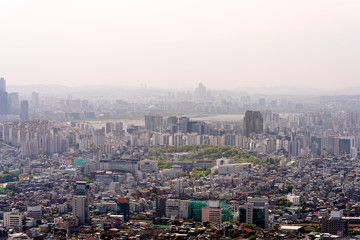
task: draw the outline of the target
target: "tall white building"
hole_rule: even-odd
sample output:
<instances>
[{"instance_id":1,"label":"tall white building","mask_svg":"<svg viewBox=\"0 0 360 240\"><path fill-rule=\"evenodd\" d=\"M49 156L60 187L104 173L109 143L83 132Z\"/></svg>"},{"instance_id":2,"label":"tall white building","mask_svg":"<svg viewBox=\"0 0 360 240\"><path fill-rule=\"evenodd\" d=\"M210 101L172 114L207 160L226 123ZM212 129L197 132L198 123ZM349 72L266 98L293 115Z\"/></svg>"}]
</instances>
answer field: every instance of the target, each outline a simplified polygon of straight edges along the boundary
<instances>
[{"instance_id":1,"label":"tall white building","mask_svg":"<svg viewBox=\"0 0 360 240\"><path fill-rule=\"evenodd\" d=\"M269 205L268 200L268 198L253 197L248 197L247 201L244 205L240 207L240 219L239 217L240 222L244 222L256 225L263 228L267 228L268 226L269 219L268 212Z\"/></svg>"},{"instance_id":2,"label":"tall white building","mask_svg":"<svg viewBox=\"0 0 360 240\"><path fill-rule=\"evenodd\" d=\"M195 102L200 103L206 102L207 98L207 94L206 87L201 83L200 82L198 86L195 90L194 97Z\"/></svg>"},{"instance_id":3,"label":"tall white building","mask_svg":"<svg viewBox=\"0 0 360 240\"><path fill-rule=\"evenodd\" d=\"M20 213L12 212L5 212L4 215L4 226L8 229L17 227L21 228L23 226L24 214Z\"/></svg>"},{"instance_id":4,"label":"tall white building","mask_svg":"<svg viewBox=\"0 0 360 240\"><path fill-rule=\"evenodd\" d=\"M300 196L295 196L297 195L290 193L292 194L288 194L286 197L288 201L292 202L294 206L299 206L300 204Z\"/></svg>"},{"instance_id":5,"label":"tall white building","mask_svg":"<svg viewBox=\"0 0 360 240\"><path fill-rule=\"evenodd\" d=\"M89 190L89 186L87 182L83 181L77 181L76 183L73 200L73 215L74 217L78 217L79 221L79 225L83 225L88 223L90 222L89 215L89 196L88 198Z\"/></svg>"},{"instance_id":6,"label":"tall white building","mask_svg":"<svg viewBox=\"0 0 360 240\"><path fill-rule=\"evenodd\" d=\"M74 196L73 201L73 213L74 217L78 217L80 226L81 225L85 225L83 224L89 223L89 200L87 196Z\"/></svg>"}]
</instances>

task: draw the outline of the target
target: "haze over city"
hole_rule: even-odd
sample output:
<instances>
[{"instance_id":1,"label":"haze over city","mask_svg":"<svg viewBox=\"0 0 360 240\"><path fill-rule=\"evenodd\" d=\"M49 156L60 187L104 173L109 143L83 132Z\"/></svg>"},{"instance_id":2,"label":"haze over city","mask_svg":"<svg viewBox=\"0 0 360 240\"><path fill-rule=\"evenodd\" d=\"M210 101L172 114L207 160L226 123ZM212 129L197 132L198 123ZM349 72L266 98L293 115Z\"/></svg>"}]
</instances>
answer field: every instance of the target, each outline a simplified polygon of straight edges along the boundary
<instances>
[{"instance_id":1,"label":"haze over city","mask_svg":"<svg viewBox=\"0 0 360 240\"><path fill-rule=\"evenodd\" d=\"M231 89L243 87L262 87L279 86L330 89L351 87L360 85L360 71L358 67L360 60L360 14L360 1L315 1L204 1L88 1L23 1L0 1L0 75L8 79L8 85L51 84L70 86L99 85L134 86L139 87L142 83L151 88L195 88L198 82L202 82L210 89Z\"/></svg>"},{"instance_id":2,"label":"haze over city","mask_svg":"<svg viewBox=\"0 0 360 240\"><path fill-rule=\"evenodd\" d=\"M233 1L195 0L190 1L140 0L121 1L69 0L56 1L42 0L0 0L0 240L16 240L21 239L154 240L277 240L281 239L326 240L360 240L360 49L360 2L324 0L312 1L267 0Z\"/></svg>"}]
</instances>

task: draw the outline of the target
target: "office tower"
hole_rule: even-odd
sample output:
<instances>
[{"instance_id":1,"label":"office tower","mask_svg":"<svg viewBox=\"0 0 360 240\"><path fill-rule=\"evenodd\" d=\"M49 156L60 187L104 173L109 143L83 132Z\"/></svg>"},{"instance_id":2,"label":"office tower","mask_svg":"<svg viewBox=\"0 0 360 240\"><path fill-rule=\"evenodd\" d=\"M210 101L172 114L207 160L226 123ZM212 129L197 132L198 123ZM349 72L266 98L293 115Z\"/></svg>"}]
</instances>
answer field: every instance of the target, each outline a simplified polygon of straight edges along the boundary
<instances>
[{"instance_id":1,"label":"office tower","mask_svg":"<svg viewBox=\"0 0 360 240\"><path fill-rule=\"evenodd\" d=\"M273 108L277 108L278 106L277 100L273 100L272 102L271 100L271 107Z\"/></svg>"},{"instance_id":2,"label":"office tower","mask_svg":"<svg viewBox=\"0 0 360 240\"><path fill-rule=\"evenodd\" d=\"M0 115L7 115L8 113L8 93L6 91L6 82L4 78L0 78Z\"/></svg>"},{"instance_id":3,"label":"office tower","mask_svg":"<svg viewBox=\"0 0 360 240\"><path fill-rule=\"evenodd\" d=\"M221 220L222 218L221 213L221 209L218 201L209 201L208 203L208 207L206 207L202 208L202 222L210 222L210 223L214 222L220 224L221 224Z\"/></svg>"},{"instance_id":4,"label":"office tower","mask_svg":"<svg viewBox=\"0 0 360 240\"><path fill-rule=\"evenodd\" d=\"M342 154L351 154L352 149L356 148L355 147L355 138L353 137L340 137L339 140L339 155Z\"/></svg>"},{"instance_id":5,"label":"office tower","mask_svg":"<svg viewBox=\"0 0 360 240\"><path fill-rule=\"evenodd\" d=\"M207 94L206 87L201 83L200 82L198 86L195 90L194 97L195 102L200 103L206 102L207 98Z\"/></svg>"},{"instance_id":6,"label":"office tower","mask_svg":"<svg viewBox=\"0 0 360 240\"><path fill-rule=\"evenodd\" d=\"M166 198L164 197L157 197L156 200L156 217L165 217L166 215Z\"/></svg>"},{"instance_id":7,"label":"office tower","mask_svg":"<svg viewBox=\"0 0 360 240\"><path fill-rule=\"evenodd\" d=\"M0 78L0 91L6 92L6 82L4 78Z\"/></svg>"},{"instance_id":8,"label":"office tower","mask_svg":"<svg viewBox=\"0 0 360 240\"><path fill-rule=\"evenodd\" d=\"M179 120L179 131L183 133L188 133L189 123L189 118L187 117L180 117Z\"/></svg>"},{"instance_id":9,"label":"office tower","mask_svg":"<svg viewBox=\"0 0 360 240\"><path fill-rule=\"evenodd\" d=\"M251 133L261 134L263 131L263 118L260 112L258 111L251 111L247 110L245 114L244 121L243 119L244 136L249 137Z\"/></svg>"},{"instance_id":10,"label":"office tower","mask_svg":"<svg viewBox=\"0 0 360 240\"><path fill-rule=\"evenodd\" d=\"M265 107L266 106L266 102L265 98L260 98L259 101L259 106L261 107Z\"/></svg>"},{"instance_id":11,"label":"office tower","mask_svg":"<svg viewBox=\"0 0 360 240\"><path fill-rule=\"evenodd\" d=\"M161 129L163 126L163 117L159 115L146 115L145 118L145 128L146 130L157 131L161 130Z\"/></svg>"},{"instance_id":12,"label":"office tower","mask_svg":"<svg viewBox=\"0 0 360 240\"><path fill-rule=\"evenodd\" d=\"M81 225L87 224L90 222L89 215L89 184L85 181L77 181L75 187L74 191L73 206L73 215L74 217L78 217L80 226Z\"/></svg>"},{"instance_id":13,"label":"office tower","mask_svg":"<svg viewBox=\"0 0 360 240\"><path fill-rule=\"evenodd\" d=\"M79 222L79 225L83 225L89 223L89 201L87 196L74 196L73 201L73 216L78 218Z\"/></svg>"},{"instance_id":14,"label":"office tower","mask_svg":"<svg viewBox=\"0 0 360 240\"><path fill-rule=\"evenodd\" d=\"M115 130L118 131L123 131L123 122L116 122L115 125Z\"/></svg>"},{"instance_id":15,"label":"office tower","mask_svg":"<svg viewBox=\"0 0 360 240\"><path fill-rule=\"evenodd\" d=\"M4 215L4 226L8 229L12 228L13 230L16 226L17 227L20 229L22 229L23 223L24 218L25 218L23 213L13 212L5 212Z\"/></svg>"},{"instance_id":16,"label":"office tower","mask_svg":"<svg viewBox=\"0 0 360 240\"><path fill-rule=\"evenodd\" d=\"M24 100L22 102L21 100L20 113L20 119L24 121L28 120L29 119L28 112L28 101Z\"/></svg>"},{"instance_id":17,"label":"office tower","mask_svg":"<svg viewBox=\"0 0 360 240\"><path fill-rule=\"evenodd\" d=\"M39 93L35 92L32 92L32 97L31 102L33 107L35 107L39 106Z\"/></svg>"},{"instance_id":18,"label":"office tower","mask_svg":"<svg viewBox=\"0 0 360 240\"><path fill-rule=\"evenodd\" d=\"M110 122L108 122L107 124L106 122L105 130L106 134L111 134L113 132L114 128L114 123Z\"/></svg>"},{"instance_id":19,"label":"office tower","mask_svg":"<svg viewBox=\"0 0 360 240\"><path fill-rule=\"evenodd\" d=\"M330 216L328 215L322 217L321 222L321 231L324 233L328 233L336 235L343 237L346 237L349 233L349 224L348 220L344 219L343 216L343 210L339 210L341 211L331 211Z\"/></svg>"},{"instance_id":20,"label":"office tower","mask_svg":"<svg viewBox=\"0 0 360 240\"><path fill-rule=\"evenodd\" d=\"M171 116L167 118L167 124L177 124L178 122L178 118L175 116Z\"/></svg>"},{"instance_id":21,"label":"office tower","mask_svg":"<svg viewBox=\"0 0 360 240\"><path fill-rule=\"evenodd\" d=\"M166 123L167 123L167 127L170 131L170 133L174 133L178 132L178 118L175 116L170 116L169 118L168 116Z\"/></svg>"},{"instance_id":22,"label":"office tower","mask_svg":"<svg viewBox=\"0 0 360 240\"><path fill-rule=\"evenodd\" d=\"M121 136L123 132L123 122L115 122L114 126L114 130L113 132L114 136Z\"/></svg>"},{"instance_id":23,"label":"office tower","mask_svg":"<svg viewBox=\"0 0 360 240\"><path fill-rule=\"evenodd\" d=\"M205 128L206 124L204 122L198 121L189 121L188 124L188 128L187 126L188 132L193 133L198 133L200 135L205 133Z\"/></svg>"},{"instance_id":24,"label":"office tower","mask_svg":"<svg viewBox=\"0 0 360 240\"><path fill-rule=\"evenodd\" d=\"M129 210L130 208L129 203L126 198L120 198L119 196L117 203L117 214L119 215L123 215L124 217L124 221L127 222L129 221Z\"/></svg>"},{"instance_id":25,"label":"office tower","mask_svg":"<svg viewBox=\"0 0 360 240\"><path fill-rule=\"evenodd\" d=\"M0 91L0 115L7 115L8 111L8 93L4 91Z\"/></svg>"},{"instance_id":26,"label":"office tower","mask_svg":"<svg viewBox=\"0 0 360 240\"><path fill-rule=\"evenodd\" d=\"M36 220L41 220L42 218L42 207L40 206L28 206L27 209L27 217L30 217L35 219Z\"/></svg>"},{"instance_id":27,"label":"office tower","mask_svg":"<svg viewBox=\"0 0 360 240\"><path fill-rule=\"evenodd\" d=\"M8 96L8 114L11 115L19 115L20 111L19 106L20 108L19 95L18 93L10 93Z\"/></svg>"},{"instance_id":28,"label":"office tower","mask_svg":"<svg viewBox=\"0 0 360 240\"><path fill-rule=\"evenodd\" d=\"M166 207L165 213L166 211L166 217L171 218L175 218L175 217L179 218L186 219L189 217L189 206L190 202L189 200L171 199L167 199L166 202Z\"/></svg>"},{"instance_id":29,"label":"office tower","mask_svg":"<svg viewBox=\"0 0 360 240\"><path fill-rule=\"evenodd\" d=\"M85 181L77 181L75 186L74 193L75 195L79 195L88 196L89 194L89 184Z\"/></svg>"},{"instance_id":30,"label":"office tower","mask_svg":"<svg viewBox=\"0 0 360 240\"><path fill-rule=\"evenodd\" d=\"M87 110L89 106L89 104L88 100L84 99L86 100L82 100L81 102L81 106L83 110Z\"/></svg>"},{"instance_id":31,"label":"office tower","mask_svg":"<svg viewBox=\"0 0 360 240\"><path fill-rule=\"evenodd\" d=\"M252 197L248 197L247 202L242 206L240 206L239 217L239 221L242 222L250 223L262 228L267 228L268 226L268 210L269 206L267 198Z\"/></svg>"},{"instance_id":32,"label":"office tower","mask_svg":"<svg viewBox=\"0 0 360 240\"><path fill-rule=\"evenodd\" d=\"M75 99L71 101L71 105L73 109L77 109L77 110L81 108L81 100L79 99Z\"/></svg>"}]
</instances>

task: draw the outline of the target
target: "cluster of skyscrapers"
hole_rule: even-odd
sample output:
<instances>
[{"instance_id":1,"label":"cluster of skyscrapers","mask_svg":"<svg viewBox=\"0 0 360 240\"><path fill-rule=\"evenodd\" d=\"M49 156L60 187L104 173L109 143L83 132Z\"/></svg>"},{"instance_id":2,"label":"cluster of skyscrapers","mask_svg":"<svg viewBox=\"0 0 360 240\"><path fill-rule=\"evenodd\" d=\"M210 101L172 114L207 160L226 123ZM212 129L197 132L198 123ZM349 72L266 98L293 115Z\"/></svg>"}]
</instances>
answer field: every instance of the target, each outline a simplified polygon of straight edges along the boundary
<instances>
[{"instance_id":1,"label":"cluster of skyscrapers","mask_svg":"<svg viewBox=\"0 0 360 240\"><path fill-rule=\"evenodd\" d=\"M12 93L8 93L6 87L6 81L4 78L0 78L0 120L14 120L18 118L20 118L20 120L28 120L28 110L29 106L28 101L24 100L20 101L19 97L19 93L16 92Z\"/></svg>"}]
</instances>

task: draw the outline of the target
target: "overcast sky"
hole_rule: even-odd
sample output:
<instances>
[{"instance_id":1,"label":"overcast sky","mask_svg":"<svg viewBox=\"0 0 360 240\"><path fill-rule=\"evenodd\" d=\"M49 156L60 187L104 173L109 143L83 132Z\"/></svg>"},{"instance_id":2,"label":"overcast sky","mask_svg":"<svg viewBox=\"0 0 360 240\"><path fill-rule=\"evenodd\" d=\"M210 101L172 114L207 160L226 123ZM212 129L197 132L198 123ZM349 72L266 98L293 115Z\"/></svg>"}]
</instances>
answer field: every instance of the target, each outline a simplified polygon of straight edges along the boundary
<instances>
[{"instance_id":1,"label":"overcast sky","mask_svg":"<svg viewBox=\"0 0 360 240\"><path fill-rule=\"evenodd\" d=\"M330 89L356 86L360 86L360 1L356 0L343 1L321 0L282 1L270 0L227 1L197 0L164 1L148 0L141 1L133 0L96 1L86 0L22 0L1 0L0 5L0 76L5 77L8 85L43 84L59 84L72 86L89 85L116 85L139 86L144 82L149 87L174 88L194 88L200 81L209 88L231 89L241 87L298 86Z\"/></svg>"}]
</instances>

